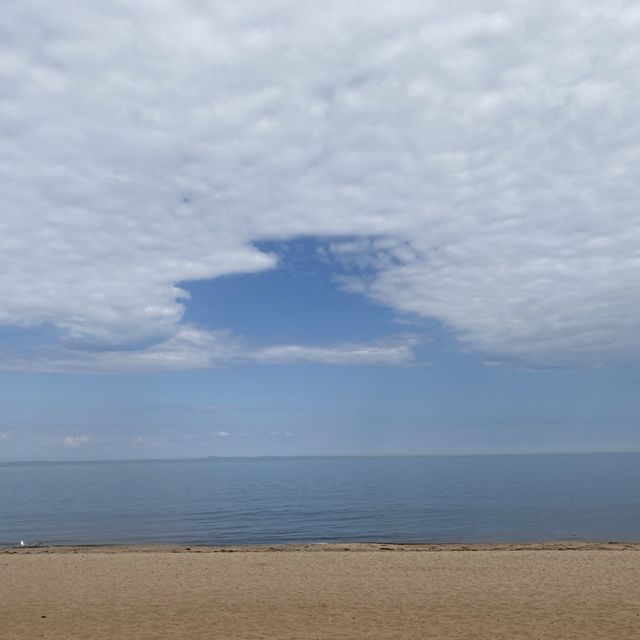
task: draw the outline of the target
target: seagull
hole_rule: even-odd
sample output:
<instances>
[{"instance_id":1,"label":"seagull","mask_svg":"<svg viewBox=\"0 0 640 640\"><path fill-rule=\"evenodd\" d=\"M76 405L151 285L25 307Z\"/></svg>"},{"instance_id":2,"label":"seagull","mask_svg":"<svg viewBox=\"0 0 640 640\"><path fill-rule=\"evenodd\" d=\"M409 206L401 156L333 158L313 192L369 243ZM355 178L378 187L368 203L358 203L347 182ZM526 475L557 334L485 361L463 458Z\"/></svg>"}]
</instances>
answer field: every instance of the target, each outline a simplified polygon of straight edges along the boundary
<instances>
[{"instance_id":1,"label":"seagull","mask_svg":"<svg viewBox=\"0 0 640 640\"><path fill-rule=\"evenodd\" d=\"M27 546L26 545L24 541L22 539L20 542L20 546L23 547Z\"/></svg>"}]
</instances>

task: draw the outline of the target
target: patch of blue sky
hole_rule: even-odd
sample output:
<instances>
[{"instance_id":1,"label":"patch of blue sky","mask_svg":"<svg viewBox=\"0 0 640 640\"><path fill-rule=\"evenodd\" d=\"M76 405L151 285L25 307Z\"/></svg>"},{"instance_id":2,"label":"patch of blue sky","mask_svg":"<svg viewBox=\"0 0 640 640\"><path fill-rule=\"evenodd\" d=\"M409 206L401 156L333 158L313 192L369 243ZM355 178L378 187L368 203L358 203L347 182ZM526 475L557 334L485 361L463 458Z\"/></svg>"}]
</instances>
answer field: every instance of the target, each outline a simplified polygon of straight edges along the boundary
<instances>
[{"instance_id":1,"label":"patch of blue sky","mask_svg":"<svg viewBox=\"0 0 640 640\"><path fill-rule=\"evenodd\" d=\"M212 280L194 281L179 284L192 295L187 303L184 320L215 329L229 328L246 337L271 343L327 344L344 341L363 342L405 332L407 328L396 324L393 310L341 289L335 279L336 267L320 260L317 254L318 242L310 239L287 242L260 243L260 250L276 254L280 260L276 268L256 274L226 276Z\"/></svg>"}]
</instances>

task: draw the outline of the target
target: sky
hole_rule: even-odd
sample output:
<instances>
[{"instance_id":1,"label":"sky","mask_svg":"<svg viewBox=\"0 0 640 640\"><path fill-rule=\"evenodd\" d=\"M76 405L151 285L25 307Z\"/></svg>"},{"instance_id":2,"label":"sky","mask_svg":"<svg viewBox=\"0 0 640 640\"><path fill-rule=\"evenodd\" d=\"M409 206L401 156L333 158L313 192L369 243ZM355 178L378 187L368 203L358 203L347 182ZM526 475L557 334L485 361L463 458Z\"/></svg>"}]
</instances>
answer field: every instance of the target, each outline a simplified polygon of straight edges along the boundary
<instances>
[{"instance_id":1,"label":"sky","mask_svg":"<svg viewBox=\"0 0 640 640\"><path fill-rule=\"evenodd\" d=\"M0 461L186 457L216 455L372 455L640 451L640 44L640 6L631 2L546 1L364 2L146 0L89 2L18 0L0 14Z\"/></svg>"}]
</instances>

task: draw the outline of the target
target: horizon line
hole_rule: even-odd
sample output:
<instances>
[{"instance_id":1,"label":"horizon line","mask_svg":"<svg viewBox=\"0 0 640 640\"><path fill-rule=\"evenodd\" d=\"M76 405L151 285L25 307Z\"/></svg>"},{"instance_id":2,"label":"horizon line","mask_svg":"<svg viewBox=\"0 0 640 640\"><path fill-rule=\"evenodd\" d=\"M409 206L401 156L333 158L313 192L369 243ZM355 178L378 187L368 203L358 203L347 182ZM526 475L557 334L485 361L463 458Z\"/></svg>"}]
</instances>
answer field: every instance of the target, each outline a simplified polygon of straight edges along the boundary
<instances>
[{"instance_id":1,"label":"horizon line","mask_svg":"<svg viewBox=\"0 0 640 640\"><path fill-rule=\"evenodd\" d=\"M103 464L136 463L185 462L202 462L214 460L250 460L273 459L319 459L362 458L366 459L377 458L442 458L465 457L504 457L581 455L635 455L640 454L638 450L626 451L614 450L616 451L562 451L546 452L542 451L526 452L448 453L417 453L405 454L401 453L377 454L302 454L280 455L275 454L230 456L226 455L213 455L197 457L173 458L128 458L72 460L68 459L54 460L14 460L0 461L0 466L19 466L69 464Z\"/></svg>"}]
</instances>

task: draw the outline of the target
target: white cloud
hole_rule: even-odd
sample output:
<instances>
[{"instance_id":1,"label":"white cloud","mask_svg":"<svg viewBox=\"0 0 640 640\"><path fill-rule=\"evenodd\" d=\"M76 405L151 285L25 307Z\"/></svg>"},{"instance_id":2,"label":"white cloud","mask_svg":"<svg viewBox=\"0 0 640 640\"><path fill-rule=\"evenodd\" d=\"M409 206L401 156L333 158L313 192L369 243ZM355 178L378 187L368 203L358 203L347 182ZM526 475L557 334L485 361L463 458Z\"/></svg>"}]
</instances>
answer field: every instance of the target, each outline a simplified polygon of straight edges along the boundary
<instances>
[{"instance_id":1,"label":"white cloud","mask_svg":"<svg viewBox=\"0 0 640 640\"><path fill-rule=\"evenodd\" d=\"M29 354L22 353L15 357L5 356L2 365L4 369L19 371L42 372L100 372L107 373L193 370L247 363L282 364L301 363L346 364L363 365L372 364L411 365L414 356L413 351L418 342L413 336L400 337L393 341L356 344L340 344L327 347L287 345L256 349L227 331L210 331L189 325L181 325L174 336L145 348L134 349L86 350L56 347L36 350Z\"/></svg>"},{"instance_id":2,"label":"white cloud","mask_svg":"<svg viewBox=\"0 0 640 640\"><path fill-rule=\"evenodd\" d=\"M327 364L386 364L405 365L411 363L413 359L413 349L419 343L414 337L407 337L391 342L377 342L366 344L343 344L326 347L287 345L266 348L247 355L252 361L271 363L278 363L313 362Z\"/></svg>"},{"instance_id":3,"label":"white cloud","mask_svg":"<svg viewBox=\"0 0 640 640\"><path fill-rule=\"evenodd\" d=\"M254 248L255 241L313 235L334 238L330 253L349 271L342 283L400 311L441 320L471 348L536 364L585 363L640 355L640 206L640 48L637 44L640 9L621 0L595 5L585 0L526 3L491 2L363 4L353 1L245 3L181 1L73 3L65 0L50 6L27 0L4 7L0 22L0 154L0 324L23 326L51 325L61 332L61 344L37 357L6 354L3 367L69 370L177 369L237 361L405 362L407 347L340 345L332 347L285 345L247 351L234 336L196 330L181 323L186 300L181 281L275 268L277 258ZM111 349L100 352L84 350L87 343ZM154 341L153 346L131 348L140 341Z\"/></svg>"},{"instance_id":4,"label":"white cloud","mask_svg":"<svg viewBox=\"0 0 640 640\"><path fill-rule=\"evenodd\" d=\"M223 430L219 431L215 434L219 437L228 437L229 435L230 434L226 431Z\"/></svg>"},{"instance_id":5,"label":"white cloud","mask_svg":"<svg viewBox=\"0 0 640 640\"><path fill-rule=\"evenodd\" d=\"M85 435L76 435L74 436L66 436L63 441L63 442L66 447L70 447L74 448L86 444L90 442L90 438Z\"/></svg>"}]
</instances>

